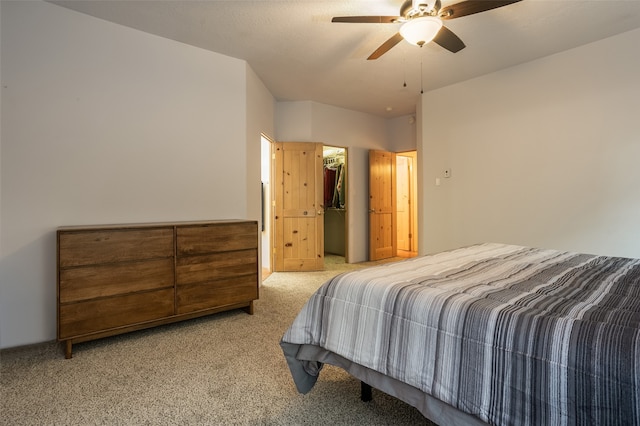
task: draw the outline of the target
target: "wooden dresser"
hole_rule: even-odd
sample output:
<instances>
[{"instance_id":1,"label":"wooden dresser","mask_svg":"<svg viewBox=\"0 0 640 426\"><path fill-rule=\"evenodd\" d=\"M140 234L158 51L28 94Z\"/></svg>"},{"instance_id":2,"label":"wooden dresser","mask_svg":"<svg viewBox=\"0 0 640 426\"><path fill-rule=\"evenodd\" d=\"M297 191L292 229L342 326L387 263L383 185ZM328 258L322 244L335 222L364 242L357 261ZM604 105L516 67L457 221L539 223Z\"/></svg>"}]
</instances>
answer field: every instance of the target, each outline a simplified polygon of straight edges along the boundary
<instances>
[{"instance_id":1,"label":"wooden dresser","mask_svg":"<svg viewBox=\"0 0 640 426\"><path fill-rule=\"evenodd\" d=\"M241 220L118 225L58 228L57 233L57 339L65 344L65 357L72 358L72 344L234 309L242 308L252 315L254 300L258 299L258 226L256 221Z\"/></svg>"}]
</instances>

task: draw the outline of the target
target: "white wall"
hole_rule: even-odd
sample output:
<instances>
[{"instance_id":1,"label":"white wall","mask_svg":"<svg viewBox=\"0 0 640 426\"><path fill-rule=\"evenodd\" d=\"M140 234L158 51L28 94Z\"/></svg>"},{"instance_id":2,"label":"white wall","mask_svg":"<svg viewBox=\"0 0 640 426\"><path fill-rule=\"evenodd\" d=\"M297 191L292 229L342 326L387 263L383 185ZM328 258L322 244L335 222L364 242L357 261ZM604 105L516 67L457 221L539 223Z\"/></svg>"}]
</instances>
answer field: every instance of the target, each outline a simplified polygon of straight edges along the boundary
<instances>
[{"instance_id":1,"label":"white wall","mask_svg":"<svg viewBox=\"0 0 640 426\"><path fill-rule=\"evenodd\" d=\"M396 152L400 152L415 151L417 148L417 127L416 116L412 114L388 119L386 121L387 140L390 141L392 147L391 151Z\"/></svg>"},{"instance_id":2,"label":"white wall","mask_svg":"<svg viewBox=\"0 0 640 426\"><path fill-rule=\"evenodd\" d=\"M259 218L259 201L247 201L259 191L259 130L246 122L259 116L260 125L273 123L273 113L262 116L246 106L257 98L262 106L274 102L247 69L245 62L123 27L43 2L2 2L1 27L1 187L0 348L55 339L56 316L55 228L65 225L236 218Z\"/></svg>"},{"instance_id":3,"label":"white wall","mask_svg":"<svg viewBox=\"0 0 640 426\"><path fill-rule=\"evenodd\" d=\"M318 103L317 102L278 102L276 108L277 140L283 142L289 141L318 142L328 145L347 148L348 162L347 196L348 220L349 231L347 253L348 260L353 263L368 260L368 151L372 149L391 150L391 145L386 136L386 120L376 116Z\"/></svg>"},{"instance_id":4,"label":"white wall","mask_svg":"<svg viewBox=\"0 0 640 426\"><path fill-rule=\"evenodd\" d=\"M312 112L313 102L309 101L298 101L296 102L277 102L275 118L276 124L276 130L275 139L279 142L287 141L308 142L312 142Z\"/></svg>"},{"instance_id":5,"label":"white wall","mask_svg":"<svg viewBox=\"0 0 640 426\"><path fill-rule=\"evenodd\" d=\"M421 115L425 131L419 144L423 180L422 197L423 224L420 234L421 253L431 252L484 241L492 241L611 255L640 257L640 198L637 193L640 186L640 114L640 55L634 54L640 41L640 29L565 52L424 94L422 98ZM444 168L452 168L452 178L441 178ZM438 176L443 184L434 186Z\"/></svg>"}]
</instances>

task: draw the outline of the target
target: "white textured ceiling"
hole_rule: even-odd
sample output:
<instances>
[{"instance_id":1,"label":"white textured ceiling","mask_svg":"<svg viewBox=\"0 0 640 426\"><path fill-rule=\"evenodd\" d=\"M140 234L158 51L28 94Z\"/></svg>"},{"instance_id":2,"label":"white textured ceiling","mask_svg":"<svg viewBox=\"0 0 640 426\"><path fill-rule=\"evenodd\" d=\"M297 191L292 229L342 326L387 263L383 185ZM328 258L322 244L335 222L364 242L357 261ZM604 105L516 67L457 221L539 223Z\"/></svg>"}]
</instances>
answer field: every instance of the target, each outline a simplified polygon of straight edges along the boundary
<instances>
[{"instance_id":1,"label":"white textured ceiling","mask_svg":"<svg viewBox=\"0 0 640 426\"><path fill-rule=\"evenodd\" d=\"M377 60L367 62L366 57L398 30L400 24L350 24L329 22L333 16L368 15L398 15L402 0L329 0L325 1L247 0L222 1L158 0L73 0L52 2L68 8L123 25L247 61L277 100L310 100L387 117L391 117L413 113L421 88L427 91L562 51L640 27L640 0L527 0L490 11L446 21L445 25L462 39L468 47L454 54L432 43L420 48L403 41ZM443 7L458 1L442 0ZM639 55L640 50L628 54Z\"/></svg>"}]
</instances>

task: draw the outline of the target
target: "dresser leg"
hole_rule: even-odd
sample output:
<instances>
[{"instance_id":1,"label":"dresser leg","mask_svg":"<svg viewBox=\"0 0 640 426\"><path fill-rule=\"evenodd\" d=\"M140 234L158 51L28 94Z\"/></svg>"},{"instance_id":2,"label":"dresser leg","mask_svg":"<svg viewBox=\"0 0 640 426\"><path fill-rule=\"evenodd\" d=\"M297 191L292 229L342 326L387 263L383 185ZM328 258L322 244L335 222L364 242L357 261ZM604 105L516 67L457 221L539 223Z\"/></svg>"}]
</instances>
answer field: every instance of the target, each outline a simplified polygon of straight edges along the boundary
<instances>
[{"instance_id":1,"label":"dresser leg","mask_svg":"<svg viewBox=\"0 0 640 426\"><path fill-rule=\"evenodd\" d=\"M252 315L254 314L254 302L252 301L250 301L248 306L243 308L242 309L249 314Z\"/></svg>"},{"instance_id":2,"label":"dresser leg","mask_svg":"<svg viewBox=\"0 0 640 426\"><path fill-rule=\"evenodd\" d=\"M65 358L67 359L71 359L72 357L72 341L70 340L66 340L65 343Z\"/></svg>"}]
</instances>

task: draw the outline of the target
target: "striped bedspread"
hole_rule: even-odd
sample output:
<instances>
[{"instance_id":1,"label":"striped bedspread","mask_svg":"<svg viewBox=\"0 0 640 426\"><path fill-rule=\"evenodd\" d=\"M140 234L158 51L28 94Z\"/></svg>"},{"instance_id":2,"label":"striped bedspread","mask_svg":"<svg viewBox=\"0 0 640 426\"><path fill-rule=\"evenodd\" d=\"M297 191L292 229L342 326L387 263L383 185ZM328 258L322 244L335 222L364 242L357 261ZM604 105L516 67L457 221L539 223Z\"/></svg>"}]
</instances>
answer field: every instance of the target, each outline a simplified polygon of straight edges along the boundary
<instances>
[{"instance_id":1,"label":"striped bedspread","mask_svg":"<svg viewBox=\"0 0 640 426\"><path fill-rule=\"evenodd\" d=\"M442 253L345 273L325 282L309 300L281 340L286 344L319 346L356 363L408 384L490 424L501 425L640 425L640 260L555 251L500 244L482 244ZM318 368L299 360L309 377L319 374ZM314 376L306 389L294 373L299 390L306 393L315 382Z\"/></svg>"}]
</instances>

